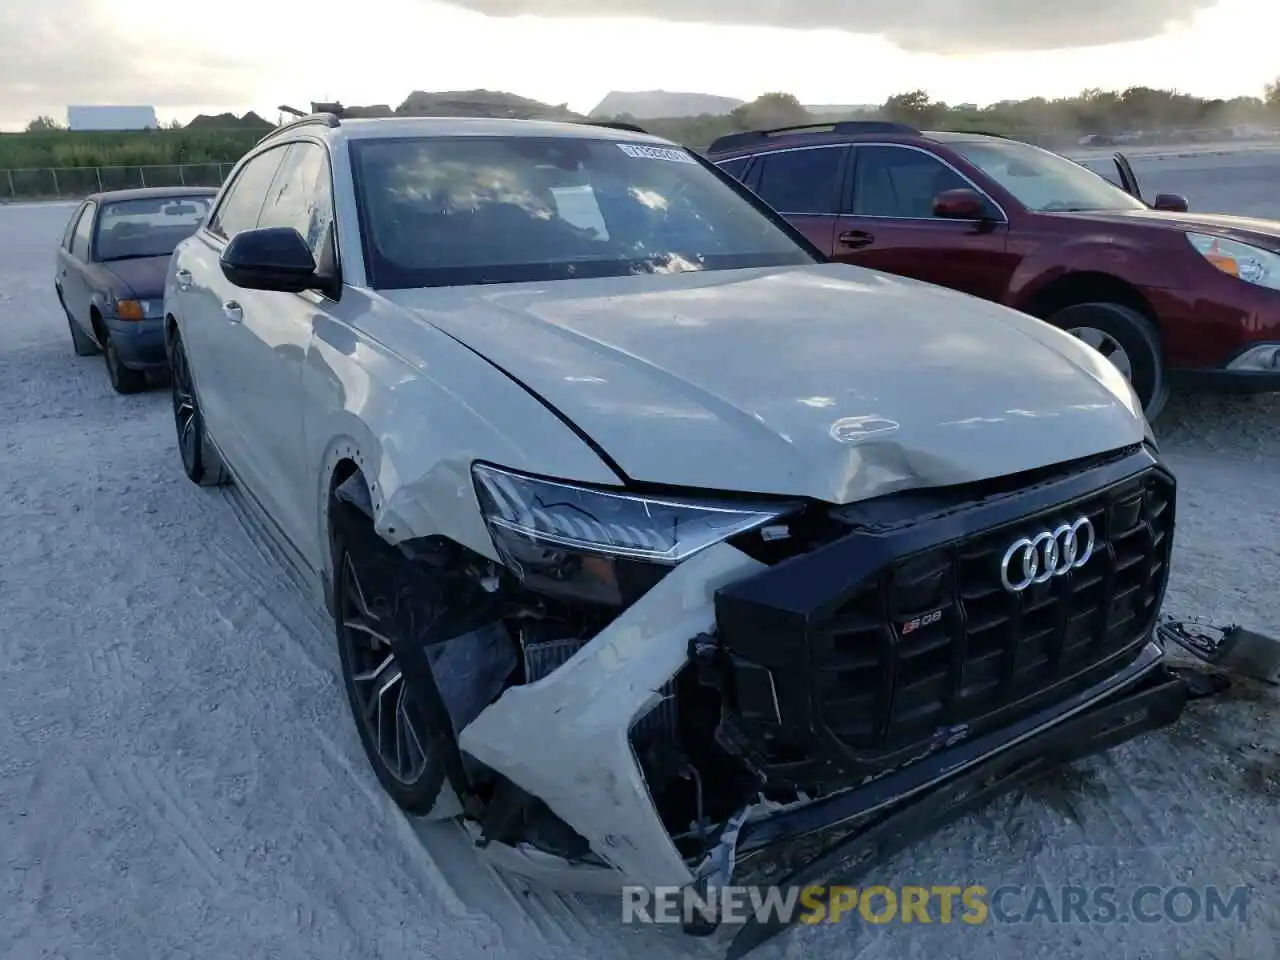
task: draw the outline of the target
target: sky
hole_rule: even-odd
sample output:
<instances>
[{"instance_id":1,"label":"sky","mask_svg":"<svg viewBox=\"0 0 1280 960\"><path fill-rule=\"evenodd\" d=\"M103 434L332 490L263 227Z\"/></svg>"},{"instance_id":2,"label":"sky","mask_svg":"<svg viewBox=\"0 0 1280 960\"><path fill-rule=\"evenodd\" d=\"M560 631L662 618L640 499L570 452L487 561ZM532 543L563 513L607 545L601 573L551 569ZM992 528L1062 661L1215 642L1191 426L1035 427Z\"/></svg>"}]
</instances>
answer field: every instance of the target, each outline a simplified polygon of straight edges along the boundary
<instances>
[{"instance_id":1,"label":"sky","mask_svg":"<svg viewBox=\"0 0 1280 960\"><path fill-rule=\"evenodd\" d=\"M311 100L337 99L349 104L400 103L411 90L502 90L587 112L611 89L703 92L748 99L769 91L787 91L809 104L869 104L905 90L924 88L935 98L958 104L1072 95L1087 87L1160 86L1211 98L1258 94L1280 69L1273 40L1280 32L1280 0L487 0L221 0L202 15L170 0L0 0L0 129L19 129L39 114L64 120L67 104L154 104L162 121L215 112L255 110L272 120L281 102L307 108Z\"/></svg>"}]
</instances>

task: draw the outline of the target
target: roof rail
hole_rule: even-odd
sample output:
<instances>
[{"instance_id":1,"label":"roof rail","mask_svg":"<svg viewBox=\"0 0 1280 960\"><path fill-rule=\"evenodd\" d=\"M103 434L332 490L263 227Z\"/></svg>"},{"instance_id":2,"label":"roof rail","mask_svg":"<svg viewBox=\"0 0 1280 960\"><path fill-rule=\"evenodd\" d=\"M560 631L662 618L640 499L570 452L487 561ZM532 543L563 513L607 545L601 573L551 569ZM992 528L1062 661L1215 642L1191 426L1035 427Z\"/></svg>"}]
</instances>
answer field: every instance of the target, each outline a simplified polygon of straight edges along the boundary
<instances>
[{"instance_id":1,"label":"roof rail","mask_svg":"<svg viewBox=\"0 0 1280 960\"><path fill-rule=\"evenodd\" d=\"M319 123L329 128L336 128L341 126L341 120L338 114L327 112L306 115L275 128L262 137L258 142L258 145L284 132L301 126Z\"/></svg>"},{"instance_id":2,"label":"roof rail","mask_svg":"<svg viewBox=\"0 0 1280 960\"><path fill-rule=\"evenodd\" d=\"M578 122L584 125L588 125L600 127L644 134L650 134L648 131L636 124L624 121L600 120L587 120Z\"/></svg>"},{"instance_id":3,"label":"roof rail","mask_svg":"<svg viewBox=\"0 0 1280 960\"><path fill-rule=\"evenodd\" d=\"M717 138L708 149L708 154L743 147L776 137L798 134L874 135L878 134L918 136L920 131L908 125L889 121L870 120L866 121L840 121L816 122L785 127L730 134Z\"/></svg>"}]
</instances>

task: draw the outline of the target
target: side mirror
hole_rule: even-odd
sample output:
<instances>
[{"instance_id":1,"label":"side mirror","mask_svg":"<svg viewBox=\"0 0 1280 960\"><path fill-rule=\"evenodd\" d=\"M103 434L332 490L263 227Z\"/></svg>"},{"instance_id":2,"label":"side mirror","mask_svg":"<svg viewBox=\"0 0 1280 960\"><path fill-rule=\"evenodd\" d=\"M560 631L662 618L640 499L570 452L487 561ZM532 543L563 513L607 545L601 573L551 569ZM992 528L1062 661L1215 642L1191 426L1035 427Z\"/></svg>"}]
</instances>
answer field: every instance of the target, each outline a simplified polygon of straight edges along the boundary
<instances>
[{"instance_id":1,"label":"side mirror","mask_svg":"<svg viewBox=\"0 0 1280 960\"><path fill-rule=\"evenodd\" d=\"M220 266L224 276L235 286L245 289L297 293L316 288L322 281L316 274L316 264L308 244L295 229L286 227L271 227L242 231L231 238L220 258Z\"/></svg>"},{"instance_id":2,"label":"side mirror","mask_svg":"<svg viewBox=\"0 0 1280 960\"><path fill-rule=\"evenodd\" d=\"M1186 197L1181 195L1161 193L1154 198L1153 209L1160 211L1184 213L1189 211L1189 203Z\"/></svg>"},{"instance_id":3,"label":"side mirror","mask_svg":"<svg viewBox=\"0 0 1280 960\"><path fill-rule=\"evenodd\" d=\"M933 211L935 216L941 218L967 220L986 220L986 205L982 197L972 189L958 188L945 191L937 195L933 202Z\"/></svg>"}]
</instances>

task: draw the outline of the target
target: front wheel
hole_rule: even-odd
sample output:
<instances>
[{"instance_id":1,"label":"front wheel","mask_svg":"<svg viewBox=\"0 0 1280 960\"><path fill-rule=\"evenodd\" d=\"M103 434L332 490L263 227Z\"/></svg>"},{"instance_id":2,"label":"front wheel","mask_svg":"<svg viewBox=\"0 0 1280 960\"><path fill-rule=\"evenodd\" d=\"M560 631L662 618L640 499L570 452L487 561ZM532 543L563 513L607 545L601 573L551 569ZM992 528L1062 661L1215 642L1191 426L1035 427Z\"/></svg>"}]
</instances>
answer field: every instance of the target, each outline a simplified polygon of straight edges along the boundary
<instances>
[{"instance_id":1,"label":"front wheel","mask_svg":"<svg viewBox=\"0 0 1280 960\"><path fill-rule=\"evenodd\" d=\"M1103 355L1131 384L1149 421L1154 421L1164 407L1169 392L1159 334L1149 319L1131 308L1119 304L1099 302L1074 305L1060 311L1049 318L1049 322L1080 339Z\"/></svg>"},{"instance_id":2,"label":"front wheel","mask_svg":"<svg viewBox=\"0 0 1280 960\"><path fill-rule=\"evenodd\" d=\"M413 629L418 620L412 574L405 566L409 561L378 537L363 515L349 505L335 502L334 556L335 568L335 621L343 682L362 746L381 786L405 812L428 816L441 800L447 782L450 758L458 759L456 740L425 656L415 658Z\"/></svg>"},{"instance_id":3,"label":"front wheel","mask_svg":"<svg viewBox=\"0 0 1280 960\"><path fill-rule=\"evenodd\" d=\"M124 365L119 356L115 345L109 333L104 335L103 353L111 385L116 392L122 394L135 394L146 389L147 383L145 372L131 369Z\"/></svg>"}]
</instances>

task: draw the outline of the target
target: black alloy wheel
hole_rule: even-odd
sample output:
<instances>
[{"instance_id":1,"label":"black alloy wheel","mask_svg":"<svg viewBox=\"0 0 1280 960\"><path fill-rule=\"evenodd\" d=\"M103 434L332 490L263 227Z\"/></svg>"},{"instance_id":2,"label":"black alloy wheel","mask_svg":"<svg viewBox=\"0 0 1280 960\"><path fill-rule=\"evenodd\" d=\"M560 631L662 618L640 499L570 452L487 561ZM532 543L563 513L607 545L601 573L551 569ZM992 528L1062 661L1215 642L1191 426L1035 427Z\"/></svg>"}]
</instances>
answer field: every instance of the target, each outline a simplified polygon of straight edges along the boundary
<instances>
[{"instance_id":1,"label":"black alloy wheel","mask_svg":"<svg viewBox=\"0 0 1280 960\"><path fill-rule=\"evenodd\" d=\"M410 786L421 780L428 764L428 755L411 717L404 674L396 657L394 641L389 634L395 627L371 609L350 552L343 555L341 592L341 631L345 664L349 672L357 721L362 724L378 761L384 770L399 783Z\"/></svg>"},{"instance_id":2,"label":"black alloy wheel","mask_svg":"<svg viewBox=\"0 0 1280 960\"><path fill-rule=\"evenodd\" d=\"M202 486L211 486L226 482L226 474L216 453L209 444L181 337L175 331L170 348L170 381L174 418L179 450L185 475L193 482Z\"/></svg>"}]
</instances>

